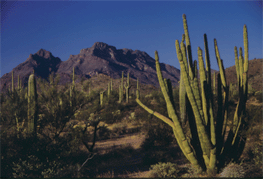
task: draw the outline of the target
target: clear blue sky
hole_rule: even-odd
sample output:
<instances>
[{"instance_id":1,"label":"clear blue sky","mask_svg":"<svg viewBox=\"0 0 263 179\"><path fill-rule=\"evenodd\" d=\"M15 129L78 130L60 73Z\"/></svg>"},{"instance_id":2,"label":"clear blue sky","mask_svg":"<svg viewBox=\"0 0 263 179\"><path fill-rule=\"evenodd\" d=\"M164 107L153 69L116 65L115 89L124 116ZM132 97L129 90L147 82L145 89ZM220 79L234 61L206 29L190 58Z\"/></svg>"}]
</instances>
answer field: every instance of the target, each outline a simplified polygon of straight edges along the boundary
<instances>
[{"instance_id":1,"label":"clear blue sky","mask_svg":"<svg viewBox=\"0 0 263 179\"><path fill-rule=\"evenodd\" d=\"M34 54L41 48L45 49L51 52L55 57L59 57L62 61L66 61L71 54L75 55L79 53L81 49L90 47L96 42L103 42L114 46L118 49L126 48L145 51L153 58L155 49L159 52L160 61L179 68L178 60L176 56L175 43L176 39L181 40L183 32L182 14L186 14L187 18L193 52L193 58L197 60L197 47L199 46L204 50L203 34L207 33L212 68L218 70L214 49L213 38L217 39L220 54L226 68L234 65L234 46L243 47L243 25L246 24L248 28L249 48L249 59L262 58L262 2L258 1L170 1L163 2L159 1L66 1L1 1L1 76L6 73L10 72L14 67L23 62L28 58L30 53Z\"/></svg>"}]
</instances>

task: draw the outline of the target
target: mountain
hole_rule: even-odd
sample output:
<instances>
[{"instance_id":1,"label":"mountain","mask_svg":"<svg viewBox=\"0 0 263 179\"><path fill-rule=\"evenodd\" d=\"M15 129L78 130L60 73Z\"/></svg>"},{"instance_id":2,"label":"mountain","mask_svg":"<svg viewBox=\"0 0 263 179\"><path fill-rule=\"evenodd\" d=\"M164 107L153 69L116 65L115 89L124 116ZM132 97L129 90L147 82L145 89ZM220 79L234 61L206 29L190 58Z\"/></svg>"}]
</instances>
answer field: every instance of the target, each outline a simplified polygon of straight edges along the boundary
<instances>
[{"instance_id":1,"label":"mountain","mask_svg":"<svg viewBox=\"0 0 263 179\"><path fill-rule=\"evenodd\" d=\"M125 77L129 71L129 73L131 78L136 79L138 78L141 83L150 84L157 86L159 85L155 68L155 60L145 52L137 50L125 49L117 49L114 47L102 42L96 42L91 48L82 49L78 55L71 55L67 61L61 61L59 57L54 57L51 52L41 49L36 53L34 55L30 54L26 61L20 64L13 69L14 73L14 83L17 84L17 75L19 75L22 80L22 84L26 85L29 76L32 72L34 70L37 77L47 79L49 74L53 72L60 75L60 84L64 84L71 81L71 77L73 70L73 66L75 69L75 73L79 78L90 78L99 74L103 74L115 78L121 78L122 72L123 71ZM169 78L174 86L177 85L180 74L180 70L167 64L161 63L160 65L164 78ZM10 72L1 76L1 89L9 87L11 84L12 73Z\"/></svg>"},{"instance_id":2,"label":"mountain","mask_svg":"<svg viewBox=\"0 0 263 179\"><path fill-rule=\"evenodd\" d=\"M14 73L14 82L16 87L17 81L17 76L19 75L23 85L26 86L28 78L34 69L37 78L48 79L49 73L60 74L60 84L65 84L71 82L71 76L73 72L73 66L75 69L75 74L77 78L76 82L79 82L81 78L87 79L99 76L109 76L116 79L121 77L123 71L125 77L129 71L129 73L131 78L136 79L138 78L141 83L154 85L154 86L159 87L159 83L157 77L155 67L155 60L145 52L139 50L123 49L117 49L114 47L102 42L95 42L92 47L80 50L80 53L76 55L70 55L69 59L65 61L61 61L59 57L54 57L51 52L41 49L34 54L30 54L26 61L20 64L13 69ZM254 89L258 90L262 89L262 73L263 59L256 59L252 60L249 60L249 82ZM163 77L171 80L173 86L177 85L180 78L180 70L167 64L162 63L160 64ZM10 72L3 75L0 80L1 84L0 88L1 90L9 88L11 85L11 81L12 73ZM235 66L233 66L225 69L228 83L236 83L236 73ZM212 70L213 73L216 70Z\"/></svg>"},{"instance_id":3,"label":"mountain","mask_svg":"<svg viewBox=\"0 0 263 179\"><path fill-rule=\"evenodd\" d=\"M19 75L20 79L22 80L22 84L27 84L28 79L30 74L31 74L34 69L36 76L47 79L50 73L52 72L56 73L57 70L60 63L62 62L60 58L56 57L53 56L52 53L43 49L40 49L37 53L33 54L30 54L26 61L20 64L13 69L14 73L14 83L17 84L17 76ZM1 90L2 90L11 85L12 73L13 72L11 72L4 74L1 78Z\"/></svg>"},{"instance_id":4,"label":"mountain","mask_svg":"<svg viewBox=\"0 0 263 179\"><path fill-rule=\"evenodd\" d=\"M263 59L256 59L256 58L252 60L249 60L248 77L248 83L252 85L253 89L254 89L257 91L262 90L263 88L263 80L262 82L263 76ZM237 84L236 70L235 66L231 66L231 67L225 69L226 77L228 83Z\"/></svg>"}]
</instances>

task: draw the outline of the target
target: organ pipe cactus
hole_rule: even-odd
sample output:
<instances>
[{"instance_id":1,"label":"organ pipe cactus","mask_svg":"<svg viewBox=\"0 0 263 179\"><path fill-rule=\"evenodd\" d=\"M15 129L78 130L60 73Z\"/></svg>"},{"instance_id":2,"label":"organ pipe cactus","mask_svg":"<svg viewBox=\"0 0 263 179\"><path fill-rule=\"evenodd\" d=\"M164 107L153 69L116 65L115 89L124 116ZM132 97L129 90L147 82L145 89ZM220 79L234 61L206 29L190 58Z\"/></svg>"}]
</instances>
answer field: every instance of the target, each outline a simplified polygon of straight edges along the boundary
<instances>
[{"instance_id":1,"label":"organ pipe cactus","mask_svg":"<svg viewBox=\"0 0 263 179\"><path fill-rule=\"evenodd\" d=\"M248 53L248 39L246 26L244 26L244 37L245 59L243 60L242 52L240 52L239 61L236 60L236 66L239 66L237 76L240 80L239 84L239 99L233 120L233 125L228 125L228 103L229 87L226 80L225 73L222 60L221 60L216 39L214 39L214 45L216 57L219 68L218 79L217 112L213 114L214 103L212 100L213 92L211 76L210 62L206 35L204 35L205 51L205 65L203 58L203 51L198 46L198 57L200 78L198 81L197 70L197 66L196 62L192 63L192 55L187 23L185 14L183 15L184 33L183 39L180 46L177 39L175 45L176 47L177 57L180 63L181 75L180 85L184 84L185 89L193 114L193 118L188 117L189 129L183 129L175 110L172 99L172 91L167 82L163 77L160 68L158 52L155 51L156 70L159 83L167 105L168 117L150 109L146 106L137 98L136 101L141 107L166 123L172 128L178 144L186 158L197 168L202 169L208 173L218 172L221 167L232 160L236 161L240 156L244 148L246 138L240 134L245 125L244 116L245 118L245 110L247 95L247 91ZM189 136L185 135L190 132ZM186 45L184 43L185 39ZM235 51L236 54L236 46Z\"/></svg>"},{"instance_id":2,"label":"organ pipe cactus","mask_svg":"<svg viewBox=\"0 0 263 179\"><path fill-rule=\"evenodd\" d=\"M35 78L34 73L29 76L28 85L28 96L27 94L28 100L28 132L30 133L34 133L35 137L36 136L36 132L38 112L37 92L36 86L36 82Z\"/></svg>"}]
</instances>

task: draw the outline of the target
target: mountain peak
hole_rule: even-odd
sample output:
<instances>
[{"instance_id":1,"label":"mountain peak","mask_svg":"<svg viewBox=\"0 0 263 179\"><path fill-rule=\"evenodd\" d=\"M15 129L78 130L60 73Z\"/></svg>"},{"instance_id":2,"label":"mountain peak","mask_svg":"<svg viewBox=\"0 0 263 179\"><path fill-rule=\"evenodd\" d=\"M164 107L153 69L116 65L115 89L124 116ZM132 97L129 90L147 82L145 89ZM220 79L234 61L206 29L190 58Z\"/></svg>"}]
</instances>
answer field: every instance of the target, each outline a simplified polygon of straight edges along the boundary
<instances>
[{"instance_id":1,"label":"mountain peak","mask_svg":"<svg viewBox=\"0 0 263 179\"><path fill-rule=\"evenodd\" d=\"M112 46L109 45L103 42L95 42L92 47L92 48L102 50L106 49L111 48L116 50L116 47Z\"/></svg>"},{"instance_id":2,"label":"mountain peak","mask_svg":"<svg viewBox=\"0 0 263 179\"><path fill-rule=\"evenodd\" d=\"M54 57L51 52L50 52L46 50L41 48L41 49L37 51L34 55L36 55L47 59L50 58Z\"/></svg>"}]
</instances>

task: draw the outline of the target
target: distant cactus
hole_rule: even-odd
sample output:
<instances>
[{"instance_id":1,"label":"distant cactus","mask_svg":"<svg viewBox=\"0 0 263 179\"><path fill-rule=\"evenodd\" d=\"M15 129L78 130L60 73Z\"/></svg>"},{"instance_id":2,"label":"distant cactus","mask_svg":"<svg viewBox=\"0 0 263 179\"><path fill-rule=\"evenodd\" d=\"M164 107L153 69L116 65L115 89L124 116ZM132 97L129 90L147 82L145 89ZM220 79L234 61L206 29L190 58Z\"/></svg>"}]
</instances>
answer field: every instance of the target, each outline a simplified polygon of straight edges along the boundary
<instances>
[{"instance_id":1,"label":"distant cactus","mask_svg":"<svg viewBox=\"0 0 263 179\"><path fill-rule=\"evenodd\" d=\"M138 98L140 98L140 94L139 81L137 77L137 83L136 94L136 98L140 99Z\"/></svg>"},{"instance_id":2,"label":"distant cactus","mask_svg":"<svg viewBox=\"0 0 263 179\"><path fill-rule=\"evenodd\" d=\"M100 91L100 104L102 107L103 103L103 99L104 93L106 91L102 91L101 93Z\"/></svg>"},{"instance_id":3,"label":"distant cactus","mask_svg":"<svg viewBox=\"0 0 263 179\"><path fill-rule=\"evenodd\" d=\"M35 136L36 134L36 128L37 124L38 110L37 95L36 82L34 74L32 74L29 76L28 85L28 96L27 94L28 100L28 132L30 133L34 133Z\"/></svg>"},{"instance_id":4,"label":"distant cactus","mask_svg":"<svg viewBox=\"0 0 263 179\"><path fill-rule=\"evenodd\" d=\"M12 71L12 92L14 92L14 71Z\"/></svg>"},{"instance_id":5,"label":"distant cactus","mask_svg":"<svg viewBox=\"0 0 263 179\"><path fill-rule=\"evenodd\" d=\"M108 99L110 96L111 90L110 83L109 81L108 85L108 89L107 87L108 93Z\"/></svg>"},{"instance_id":6,"label":"distant cactus","mask_svg":"<svg viewBox=\"0 0 263 179\"><path fill-rule=\"evenodd\" d=\"M124 82L124 72L122 72L121 85L120 83L119 90L119 103L121 103L123 98L123 94Z\"/></svg>"},{"instance_id":7,"label":"distant cactus","mask_svg":"<svg viewBox=\"0 0 263 179\"><path fill-rule=\"evenodd\" d=\"M129 76L129 72L127 75L127 80L126 85L124 85L126 92L126 103L128 103L129 99L129 89L131 88L130 83Z\"/></svg>"}]
</instances>

